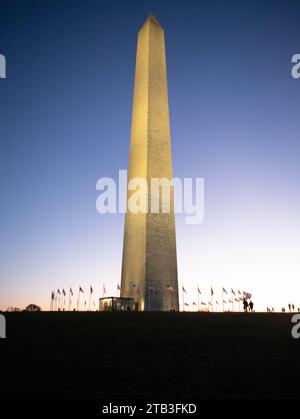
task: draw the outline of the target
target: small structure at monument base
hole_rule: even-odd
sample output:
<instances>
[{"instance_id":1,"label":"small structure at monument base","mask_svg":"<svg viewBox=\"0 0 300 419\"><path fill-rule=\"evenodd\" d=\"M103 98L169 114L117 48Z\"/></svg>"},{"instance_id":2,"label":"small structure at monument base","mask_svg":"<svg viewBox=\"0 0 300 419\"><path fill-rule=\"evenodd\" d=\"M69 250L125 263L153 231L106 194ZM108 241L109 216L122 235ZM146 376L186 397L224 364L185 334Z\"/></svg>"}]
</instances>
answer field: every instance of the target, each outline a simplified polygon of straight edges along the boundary
<instances>
[{"instance_id":1,"label":"small structure at monument base","mask_svg":"<svg viewBox=\"0 0 300 419\"><path fill-rule=\"evenodd\" d=\"M99 311L135 311L136 307L135 306L134 298L116 297L111 297L104 297L99 299Z\"/></svg>"}]
</instances>

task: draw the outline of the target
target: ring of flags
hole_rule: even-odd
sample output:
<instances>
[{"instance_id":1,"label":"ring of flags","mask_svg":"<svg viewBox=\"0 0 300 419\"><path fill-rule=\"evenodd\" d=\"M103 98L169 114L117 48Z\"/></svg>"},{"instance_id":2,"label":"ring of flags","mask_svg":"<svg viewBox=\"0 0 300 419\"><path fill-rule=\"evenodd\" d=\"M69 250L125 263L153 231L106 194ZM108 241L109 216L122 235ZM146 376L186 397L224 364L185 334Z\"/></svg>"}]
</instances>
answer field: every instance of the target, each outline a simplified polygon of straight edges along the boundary
<instances>
[{"instance_id":1,"label":"ring of flags","mask_svg":"<svg viewBox=\"0 0 300 419\"><path fill-rule=\"evenodd\" d=\"M211 285L210 290L210 300L206 301L203 301L203 294L198 284L196 288L197 302L194 300L187 302L185 300L189 293L183 284L181 288L182 294L182 308L184 312L186 307L198 307L198 311L209 310L213 310L218 307L222 306L224 311L241 311L241 302L251 299L252 294L248 292L237 290L236 292L232 287L229 294L223 286L221 289L222 298L219 300L214 299L215 291ZM58 288L51 291L51 296L50 311L69 311L80 310L82 304L80 300L81 294L85 294L83 287L79 284L76 306L73 301L74 293L72 286L70 286L68 290L63 287L62 289ZM94 289L91 284L87 296L83 302L84 309L90 310L92 304L92 307L96 307L95 301L90 301L94 293ZM159 293L159 288L151 285L148 288L148 295ZM165 284L166 291L171 293L175 292L175 288L169 284ZM138 292L139 288L136 283L132 282L131 286L134 291ZM102 297L106 296L107 290L104 283L102 289ZM117 284L117 292L121 293L121 288L119 284Z\"/></svg>"}]
</instances>

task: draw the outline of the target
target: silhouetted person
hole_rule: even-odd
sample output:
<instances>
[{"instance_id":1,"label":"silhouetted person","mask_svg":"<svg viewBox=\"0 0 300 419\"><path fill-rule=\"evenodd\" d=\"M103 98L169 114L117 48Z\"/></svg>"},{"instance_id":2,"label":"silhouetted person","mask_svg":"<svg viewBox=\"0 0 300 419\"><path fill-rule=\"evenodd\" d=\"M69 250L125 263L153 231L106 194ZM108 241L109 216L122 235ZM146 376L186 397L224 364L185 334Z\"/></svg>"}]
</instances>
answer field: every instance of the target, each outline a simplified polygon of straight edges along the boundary
<instances>
[{"instance_id":1,"label":"silhouetted person","mask_svg":"<svg viewBox=\"0 0 300 419\"><path fill-rule=\"evenodd\" d=\"M253 310L254 304L252 301L253 300L250 300L249 305L249 309L252 313Z\"/></svg>"},{"instance_id":2,"label":"silhouetted person","mask_svg":"<svg viewBox=\"0 0 300 419\"><path fill-rule=\"evenodd\" d=\"M285 313L285 309L286 308L282 307L282 312Z\"/></svg>"},{"instance_id":3,"label":"silhouetted person","mask_svg":"<svg viewBox=\"0 0 300 419\"><path fill-rule=\"evenodd\" d=\"M273 306L272 311L274 314L274 308Z\"/></svg>"},{"instance_id":4,"label":"silhouetted person","mask_svg":"<svg viewBox=\"0 0 300 419\"><path fill-rule=\"evenodd\" d=\"M288 304L289 311L291 312L291 304Z\"/></svg>"},{"instance_id":5,"label":"silhouetted person","mask_svg":"<svg viewBox=\"0 0 300 419\"><path fill-rule=\"evenodd\" d=\"M293 303L292 308L293 313L294 312L294 308L295 308Z\"/></svg>"},{"instance_id":6,"label":"silhouetted person","mask_svg":"<svg viewBox=\"0 0 300 419\"><path fill-rule=\"evenodd\" d=\"M244 299L243 302L243 306L244 312L247 312L248 307L248 303L246 299Z\"/></svg>"}]
</instances>

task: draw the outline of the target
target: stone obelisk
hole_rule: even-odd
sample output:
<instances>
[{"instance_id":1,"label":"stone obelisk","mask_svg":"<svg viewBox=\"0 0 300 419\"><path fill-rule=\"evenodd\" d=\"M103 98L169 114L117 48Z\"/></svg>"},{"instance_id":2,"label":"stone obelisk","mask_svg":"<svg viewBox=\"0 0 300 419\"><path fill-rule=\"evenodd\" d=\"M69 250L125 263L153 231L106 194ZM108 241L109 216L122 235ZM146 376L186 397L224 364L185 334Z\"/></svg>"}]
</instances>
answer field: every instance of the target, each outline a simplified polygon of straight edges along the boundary
<instances>
[{"instance_id":1,"label":"stone obelisk","mask_svg":"<svg viewBox=\"0 0 300 419\"><path fill-rule=\"evenodd\" d=\"M168 101L164 30L154 16L150 14L138 34L131 134L130 151L128 173L128 182L134 178L141 178L146 180L150 190L152 178L166 178L171 181L172 177L172 168ZM174 199L172 186L170 197L171 211L155 213L150 212L151 205L148 191L148 213L132 213L127 209L125 220L121 288L121 297L134 297L137 311L166 311L179 309L176 245L174 210ZM133 192L127 191L127 203ZM159 195L160 209L163 196Z\"/></svg>"}]
</instances>

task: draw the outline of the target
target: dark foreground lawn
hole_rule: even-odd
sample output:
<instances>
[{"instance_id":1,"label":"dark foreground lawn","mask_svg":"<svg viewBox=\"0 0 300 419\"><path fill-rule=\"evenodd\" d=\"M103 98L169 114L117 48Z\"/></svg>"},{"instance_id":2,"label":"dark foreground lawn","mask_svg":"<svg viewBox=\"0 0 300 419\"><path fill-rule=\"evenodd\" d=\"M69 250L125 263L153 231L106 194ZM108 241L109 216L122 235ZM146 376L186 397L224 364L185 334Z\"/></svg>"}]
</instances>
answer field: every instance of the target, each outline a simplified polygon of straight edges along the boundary
<instances>
[{"instance_id":1,"label":"dark foreground lawn","mask_svg":"<svg viewBox=\"0 0 300 419\"><path fill-rule=\"evenodd\" d=\"M44 397L115 398L147 399L156 398L165 398L258 397L299 397L300 367L300 341L291 338L291 316L286 314L221 314L175 313L13 313L7 315L7 339L0 340L1 397Z\"/></svg>"}]
</instances>

